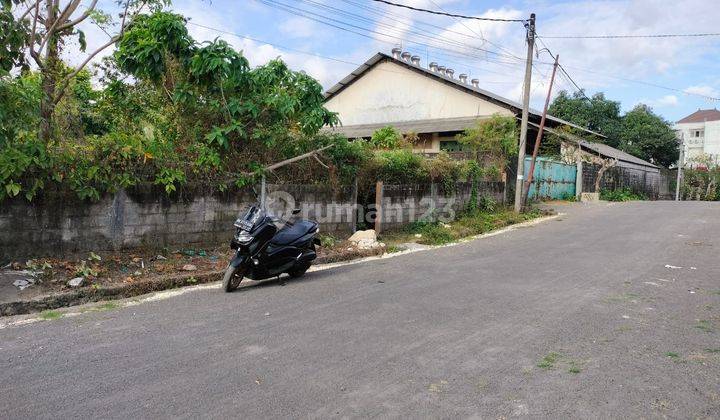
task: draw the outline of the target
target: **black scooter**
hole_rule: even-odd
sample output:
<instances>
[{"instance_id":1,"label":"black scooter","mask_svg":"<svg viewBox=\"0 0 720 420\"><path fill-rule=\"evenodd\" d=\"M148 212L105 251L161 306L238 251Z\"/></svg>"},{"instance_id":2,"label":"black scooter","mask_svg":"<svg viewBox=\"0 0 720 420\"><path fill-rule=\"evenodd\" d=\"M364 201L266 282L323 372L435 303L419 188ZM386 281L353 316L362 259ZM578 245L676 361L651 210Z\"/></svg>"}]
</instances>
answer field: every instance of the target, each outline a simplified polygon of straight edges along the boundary
<instances>
[{"instance_id":1,"label":"black scooter","mask_svg":"<svg viewBox=\"0 0 720 420\"><path fill-rule=\"evenodd\" d=\"M230 292L237 288L244 277L256 280L278 277L285 272L294 278L302 276L308 269L316 257L315 245L320 245L320 240L316 237L320 229L316 222L304 220L293 222L278 219L259 206L251 206L246 213L235 221L236 232L230 244L231 248L237 251L227 268L223 280L223 288L224 292ZM295 209L292 214L298 214L301 210ZM283 224L282 228L278 230L277 224Z\"/></svg>"}]
</instances>

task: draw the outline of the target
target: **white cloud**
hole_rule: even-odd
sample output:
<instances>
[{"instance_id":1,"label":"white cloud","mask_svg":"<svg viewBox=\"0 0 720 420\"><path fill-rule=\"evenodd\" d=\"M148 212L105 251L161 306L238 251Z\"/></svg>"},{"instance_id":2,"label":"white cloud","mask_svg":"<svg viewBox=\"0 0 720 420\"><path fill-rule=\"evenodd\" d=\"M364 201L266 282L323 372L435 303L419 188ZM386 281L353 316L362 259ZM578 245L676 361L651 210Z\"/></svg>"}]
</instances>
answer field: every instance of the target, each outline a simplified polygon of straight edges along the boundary
<instances>
[{"instance_id":1,"label":"white cloud","mask_svg":"<svg viewBox=\"0 0 720 420\"><path fill-rule=\"evenodd\" d=\"M315 22L301 17L294 17L281 22L278 26L280 32L292 38L308 38L318 34L319 30Z\"/></svg>"},{"instance_id":2,"label":"white cloud","mask_svg":"<svg viewBox=\"0 0 720 420\"><path fill-rule=\"evenodd\" d=\"M641 103L645 104L651 107L656 107L660 108L667 107L673 107L679 105L679 100L677 96L673 95L666 95L662 97L657 99L642 99L635 104Z\"/></svg>"},{"instance_id":3,"label":"white cloud","mask_svg":"<svg viewBox=\"0 0 720 420\"><path fill-rule=\"evenodd\" d=\"M179 10L179 12L187 16L193 16L191 22L204 26L188 25L189 34L199 42L213 40L218 37L225 40L236 49L242 51L252 67L262 65L275 58L281 58L294 70L302 70L315 78L326 88L335 83L351 71L354 66L306 54L286 51L272 45L252 40L246 37L234 36L228 33L236 33L233 29L222 24L225 20L215 13L199 13L193 9L196 5L189 8ZM205 27L211 27L227 33L222 33Z\"/></svg>"},{"instance_id":4,"label":"white cloud","mask_svg":"<svg viewBox=\"0 0 720 420\"><path fill-rule=\"evenodd\" d=\"M481 86L515 100L520 100L526 47L523 27L518 23L504 23L481 21L457 21L447 17L430 16L387 6L387 14L374 29L386 35L375 35L377 49L387 51L401 38L405 40L403 47L432 61L436 61L480 80ZM624 0L604 1L596 0L570 1L532 3L533 9L506 7L478 12L477 17L527 18L531 11L537 12L537 32L541 35L594 35L617 34L637 35L667 33L714 32L720 17L720 9L715 2L704 0ZM720 48L714 38L652 38L600 40L586 39L541 39L536 50L541 50L546 45L555 53L560 53L560 61L578 85L587 89L588 93L620 85L637 86L617 78L642 80L652 82L662 77L672 77L678 70L717 56ZM547 81L552 59L544 51L536 61L531 91L534 106L541 106L547 89L541 82ZM650 102L666 107L678 105L678 96L668 95ZM403 3L438 10L438 0L411 0ZM574 91L575 87L563 76L557 76L555 92L562 89ZM444 27L444 31L422 26L421 21ZM712 90L693 87L692 91L718 94L716 89ZM422 38L413 31L425 31L432 39ZM494 50L502 55L488 54L480 49ZM427 45L416 45L406 41L416 41Z\"/></svg>"},{"instance_id":5,"label":"white cloud","mask_svg":"<svg viewBox=\"0 0 720 420\"><path fill-rule=\"evenodd\" d=\"M684 92L688 94L700 95L708 97L712 97L716 98L720 97L720 91L710 86L704 85L697 85L695 86L691 86L685 89L684 88Z\"/></svg>"}]
</instances>

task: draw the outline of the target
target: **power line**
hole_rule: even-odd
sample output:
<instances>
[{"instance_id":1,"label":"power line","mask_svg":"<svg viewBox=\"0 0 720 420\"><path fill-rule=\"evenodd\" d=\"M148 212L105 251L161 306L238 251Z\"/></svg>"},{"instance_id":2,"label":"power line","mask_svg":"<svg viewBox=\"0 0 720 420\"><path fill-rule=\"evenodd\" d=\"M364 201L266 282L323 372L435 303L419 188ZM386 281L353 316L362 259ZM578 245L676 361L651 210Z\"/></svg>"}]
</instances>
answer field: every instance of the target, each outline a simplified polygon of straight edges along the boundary
<instances>
[{"instance_id":1,"label":"power line","mask_svg":"<svg viewBox=\"0 0 720 420\"><path fill-rule=\"evenodd\" d=\"M403 38L400 36L386 33L360 26L340 20L331 18L308 10L296 8L287 4L274 0L257 0L266 5L328 26L361 36L390 44L394 43L385 41L368 34L369 33L410 43L441 51L449 51L456 54L464 54L456 57L467 58L467 56L481 60L486 60L492 62L489 57L482 57L472 54L467 51L459 51L455 49L428 44ZM460 43L459 46L471 49L475 49L497 55L501 57L513 58L500 53ZM494 62L498 64L514 65L517 63L510 63L499 61ZM438 42L443 42L443 39L437 39Z\"/></svg>"},{"instance_id":2,"label":"power line","mask_svg":"<svg viewBox=\"0 0 720 420\"><path fill-rule=\"evenodd\" d=\"M225 34L234 36L243 39L248 39L252 41L270 45L282 50L298 53L343 63L358 66L360 64L332 57L326 56L311 52L295 49L278 44L244 35L239 34L216 28L188 21L187 24Z\"/></svg>"},{"instance_id":3,"label":"power line","mask_svg":"<svg viewBox=\"0 0 720 420\"><path fill-rule=\"evenodd\" d=\"M233 36L241 39L245 39L264 44L270 45L284 51L297 53L346 64L360 67L363 64L355 62L319 54L313 52L296 49L272 42L252 37L247 35L243 35L225 30L204 25L188 21L187 24L220 33ZM493 84L514 84L514 81L489 81L483 80L482 83ZM485 72L501 75L505 75L508 73L492 72L494 71L482 70ZM401 73L386 69L379 69L387 72L396 73Z\"/></svg>"},{"instance_id":4,"label":"power line","mask_svg":"<svg viewBox=\"0 0 720 420\"><path fill-rule=\"evenodd\" d=\"M585 90L578 85L575 81L569 74L565 68L558 62L557 64L561 71L560 75L570 83L574 86L578 93L580 93L586 100L591 101L591 99L585 94ZM536 36L536 38L542 45L549 55L555 60L556 57L552 52L547 44L543 40L540 36Z\"/></svg>"},{"instance_id":5,"label":"power line","mask_svg":"<svg viewBox=\"0 0 720 420\"><path fill-rule=\"evenodd\" d=\"M664 38L709 37L715 37L720 36L720 33L694 33L690 34L658 34L636 35L549 35L544 35L543 38L550 39L626 39L649 38Z\"/></svg>"},{"instance_id":6,"label":"power line","mask_svg":"<svg viewBox=\"0 0 720 420\"><path fill-rule=\"evenodd\" d=\"M405 8L410 10L445 16L467 19L486 21L503 22L519 22L523 23L528 21L525 19L516 19L494 18L480 17L456 14L420 8L415 7L407 5L395 3L385 0L372 0L378 2L397 7Z\"/></svg>"},{"instance_id":7,"label":"power line","mask_svg":"<svg viewBox=\"0 0 720 420\"><path fill-rule=\"evenodd\" d=\"M301 2L312 5L323 10L329 11L336 15L339 14L345 16L354 22L362 22L371 23L381 27L384 27L392 31L397 31L398 29L391 25L381 22L341 9L311 0L300 0ZM431 36L438 34L421 32L411 29L406 31L430 42L440 42L457 46L461 48L468 48L503 57L512 58L512 55L507 55L472 45L466 44L460 41L446 38L435 37ZM283 3L271 0L266 0L263 2L269 1L293 10L310 14L322 18L352 26L352 25L346 22L340 21L317 14L309 10L300 9ZM358 27L357 28L366 30L378 33L369 29Z\"/></svg>"},{"instance_id":8,"label":"power line","mask_svg":"<svg viewBox=\"0 0 720 420\"><path fill-rule=\"evenodd\" d=\"M697 93L689 92L685 90L643 81L634 79L631 79L614 75L602 73L592 70L574 66L566 66L569 68L582 72L594 74L605 77L628 82L633 83L640 84L661 89L685 94L700 97L707 100L714 101L720 101L720 98L710 96ZM540 62L540 64L551 65L554 63Z\"/></svg>"}]
</instances>

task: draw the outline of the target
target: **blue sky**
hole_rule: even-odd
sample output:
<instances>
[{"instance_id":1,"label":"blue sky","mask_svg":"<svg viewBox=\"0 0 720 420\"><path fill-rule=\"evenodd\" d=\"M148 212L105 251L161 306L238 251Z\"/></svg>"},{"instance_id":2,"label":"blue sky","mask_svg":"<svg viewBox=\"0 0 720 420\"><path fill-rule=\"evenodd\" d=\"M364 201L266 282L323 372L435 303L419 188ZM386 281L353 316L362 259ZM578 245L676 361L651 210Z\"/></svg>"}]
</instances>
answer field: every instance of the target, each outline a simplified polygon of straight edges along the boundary
<instances>
[{"instance_id":1,"label":"blue sky","mask_svg":"<svg viewBox=\"0 0 720 420\"><path fill-rule=\"evenodd\" d=\"M221 37L243 51L254 66L281 55L293 68L304 70L318 79L327 88L342 78L377 51L389 52L396 45L421 56L423 65L434 61L481 79L481 87L515 100L520 100L524 61L524 29L520 23L496 23L460 20L399 9L368 0L265 0L305 10L306 15L364 34L363 36L338 29L264 4L262 0L175 0L171 8L191 19L190 32L198 41ZM590 94L601 91L609 98L621 101L624 111L643 101L672 122L700 108L719 107L718 103L698 96L720 97L720 37L698 38L593 40L544 39L545 44L554 53L560 54L560 60L574 80ZM719 32L720 10L716 0L654 0L558 1L400 0L396 2L425 8L484 17L526 18L532 11L537 14L537 30L540 36ZM546 91L551 59L547 53L541 52L533 73L532 100L535 107L541 107ZM574 90L568 79L560 78L557 86L561 89ZM665 86L676 90L665 89L647 84ZM244 37L233 36L219 31L234 33ZM347 27L348 23L361 28ZM621 79L631 79L645 84Z\"/></svg>"}]
</instances>

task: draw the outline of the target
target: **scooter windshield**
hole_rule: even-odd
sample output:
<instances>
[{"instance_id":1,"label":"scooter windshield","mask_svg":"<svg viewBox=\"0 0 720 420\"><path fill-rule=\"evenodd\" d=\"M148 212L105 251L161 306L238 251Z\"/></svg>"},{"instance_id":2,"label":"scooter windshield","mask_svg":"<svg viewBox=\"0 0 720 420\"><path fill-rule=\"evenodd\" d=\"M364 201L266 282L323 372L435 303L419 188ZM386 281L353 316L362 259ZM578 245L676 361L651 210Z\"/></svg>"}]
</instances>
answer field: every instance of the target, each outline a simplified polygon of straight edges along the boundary
<instances>
[{"instance_id":1,"label":"scooter windshield","mask_svg":"<svg viewBox=\"0 0 720 420\"><path fill-rule=\"evenodd\" d=\"M258 222L262 221L265 217L265 212L259 208L255 206L251 206L245 214L245 215L237 219L234 225L236 227L246 231L252 231L254 227Z\"/></svg>"}]
</instances>

